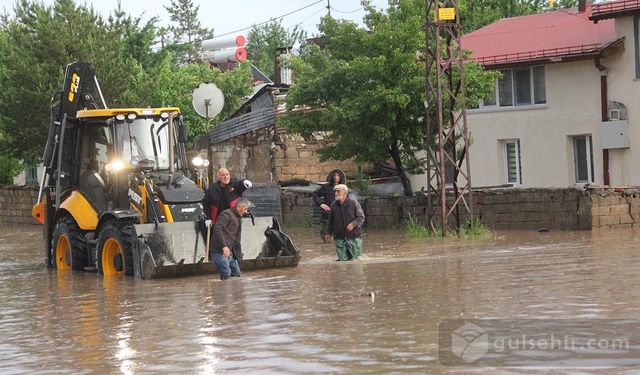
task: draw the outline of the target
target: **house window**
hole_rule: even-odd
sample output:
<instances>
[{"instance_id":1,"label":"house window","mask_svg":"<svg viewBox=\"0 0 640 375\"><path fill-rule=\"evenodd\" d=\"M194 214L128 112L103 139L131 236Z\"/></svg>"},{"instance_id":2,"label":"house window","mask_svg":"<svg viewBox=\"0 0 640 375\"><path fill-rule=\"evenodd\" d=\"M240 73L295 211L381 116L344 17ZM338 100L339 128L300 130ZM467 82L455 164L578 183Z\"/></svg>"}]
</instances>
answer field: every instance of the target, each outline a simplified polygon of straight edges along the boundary
<instances>
[{"instance_id":1,"label":"house window","mask_svg":"<svg viewBox=\"0 0 640 375\"><path fill-rule=\"evenodd\" d=\"M533 84L534 104L546 104L546 96L545 73L544 66L537 66L532 68L533 76Z\"/></svg>"},{"instance_id":2,"label":"house window","mask_svg":"<svg viewBox=\"0 0 640 375\"><path fill-rule=\"evenodd\" d=\"M37 166L31 166L27 168L26 167L25 174L26 184L29 185L38 185Z\"/></svg>"},{"instance_id":3,"label":"house window","mask_svg":"<svg viewBox=\"0 0 640 375\"><path fill-rule=\"evenodd\" d=\"M546 104L546 91L544 66L535 66L501 70L500 72L502 76L497 81L494 91L481 101L480 108L497 106L502 107L542 104Z\"/></svg>"},{"instance_id":4,"label":"house window","mask_svg":"<svg viewBox=\"0 0 640 375\"><path fill-rule=\"evenodd\" d=\"M573 137L574 160L575 178L577 183L590 183L594 182L594 174L593 157L591 135L585 135L583 136L579 136Z\"/></svg>"},{"instance_id":5,"label":"house window","mask_svg":"<svg viewBox=\"0 0 640 375\"><path fill-rule=\"evenodd\" d=\"M518 139L514 140L508 140L504 141L505 168L506 174L506 179L507 183L518 185L522 184L521 167L520 148Z\"/></svg>"}]
</instances>

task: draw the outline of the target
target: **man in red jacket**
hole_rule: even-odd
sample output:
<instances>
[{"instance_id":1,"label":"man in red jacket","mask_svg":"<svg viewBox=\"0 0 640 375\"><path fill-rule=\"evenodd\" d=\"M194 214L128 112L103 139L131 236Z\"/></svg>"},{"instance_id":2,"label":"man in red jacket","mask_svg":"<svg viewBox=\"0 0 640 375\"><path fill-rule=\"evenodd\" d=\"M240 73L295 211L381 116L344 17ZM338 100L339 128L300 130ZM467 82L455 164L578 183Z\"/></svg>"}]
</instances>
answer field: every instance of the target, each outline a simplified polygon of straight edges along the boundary
<instances>
[{"instance_id":1,"label":"man in red jacket","mask_svg":"<svg viewBox=\"0 0 640 375\"><path fill-rule=\"evenodd\" d=\"M209 228L215 225L218 214L225 210L234 206L236 201L240 198L245 190L252 187L251 181L247 180L238 180L232 179L228 169L224 168L220 168L217 173L217 182L213 184L205 191L205 195L203 200L204 212L207 218L206 224Z\"/></svg>"}]
</instances>

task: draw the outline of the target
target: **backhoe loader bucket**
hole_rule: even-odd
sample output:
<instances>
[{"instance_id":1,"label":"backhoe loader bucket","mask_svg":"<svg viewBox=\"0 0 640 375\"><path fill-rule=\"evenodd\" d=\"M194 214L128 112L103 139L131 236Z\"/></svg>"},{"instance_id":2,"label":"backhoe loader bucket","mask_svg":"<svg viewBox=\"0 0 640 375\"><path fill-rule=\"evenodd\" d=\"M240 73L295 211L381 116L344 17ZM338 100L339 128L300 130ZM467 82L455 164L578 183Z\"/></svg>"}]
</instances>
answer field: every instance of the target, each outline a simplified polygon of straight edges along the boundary
<instances>
[{"instance_id":1,"label":"backhoe loader bucket","mask_svg":"<svg viewBox=\"0 0 640 375\"><path fill-rule=\"evenodd\" d=\"M139 224L135 226L138 237L138 248L133 250L134 276L143 279L177 277L218 273L217 269L214 263L208 260L206 249L206 229L202 222L175 222L173 223L147 224ZM279 267L294 267L298 265L300 258L300 253L287 235L281 232L277 220L271 217L262 217L253 219L243 217L241 243L244 256L240 264L241 271Z\"/></svg>"}]
</instances>

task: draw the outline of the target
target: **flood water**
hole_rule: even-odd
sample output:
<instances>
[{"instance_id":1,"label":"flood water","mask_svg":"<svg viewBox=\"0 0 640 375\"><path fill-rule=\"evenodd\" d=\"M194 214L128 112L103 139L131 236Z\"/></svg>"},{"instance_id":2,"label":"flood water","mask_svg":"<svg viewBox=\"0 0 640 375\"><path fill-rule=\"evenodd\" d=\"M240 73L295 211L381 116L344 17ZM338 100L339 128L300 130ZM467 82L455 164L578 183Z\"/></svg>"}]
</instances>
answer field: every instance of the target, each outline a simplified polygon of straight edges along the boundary
<instances>
[{"instance_id":1,"label":"flood water","mask_svg":"<svg viewBox=\"0 0 640 375\"><path fill-rule=\"evenodd\" d=\"M96 274L71 272L59 274L43 266L41 226L0 226L0 373L101 373L137 374L142 373L449 373L485 372L530 373L536 369L500 368L445 368L438 362L437 325L443 319L495 319L640 318L640 232L632 229L594 232L564 232L506 231L489 240L411 241L398 231L368 231L364 243L365 259L352 262L336 262L333 245L322 245L315 229L294 228L287 231L304 255L298 268L247 272L241 278L223 282L210 275L166 280L103 279ZM637 373L639 368L627 367L616 369L555 369L561 373Z\"/></svg>"}]
</instances>

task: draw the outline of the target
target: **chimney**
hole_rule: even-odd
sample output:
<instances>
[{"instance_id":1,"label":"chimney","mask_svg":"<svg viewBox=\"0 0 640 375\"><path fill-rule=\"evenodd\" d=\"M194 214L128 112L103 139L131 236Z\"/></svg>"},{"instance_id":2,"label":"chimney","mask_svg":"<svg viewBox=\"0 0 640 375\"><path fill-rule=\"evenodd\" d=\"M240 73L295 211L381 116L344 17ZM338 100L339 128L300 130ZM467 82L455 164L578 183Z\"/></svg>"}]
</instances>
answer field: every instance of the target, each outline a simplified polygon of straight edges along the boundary
<instances>
[{"instance_id":1,"label":"chimney","mask_svg":"<svg viewBox=\"0 0 640 375\"><path fill-rule=\"evenodd\" d=\"M578 12L580 13L585 12L587 3L587 0L579 0L578 3Z\"/></svg>"},{"instance_id":2,"label":"chimney","mask_svg":"<svg viewBox=\"0 0 640 375\"><path fill-rule=\"evenodd\" d=\"M290 85L292 82L291 70L287 67L283 67L283 65L287 65L285 60L289 57L292 47L281 47L276 49L276 53L274 70L274 80L276 85Z\"/></svg>"}]
</instances>

